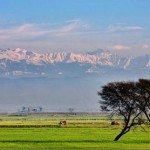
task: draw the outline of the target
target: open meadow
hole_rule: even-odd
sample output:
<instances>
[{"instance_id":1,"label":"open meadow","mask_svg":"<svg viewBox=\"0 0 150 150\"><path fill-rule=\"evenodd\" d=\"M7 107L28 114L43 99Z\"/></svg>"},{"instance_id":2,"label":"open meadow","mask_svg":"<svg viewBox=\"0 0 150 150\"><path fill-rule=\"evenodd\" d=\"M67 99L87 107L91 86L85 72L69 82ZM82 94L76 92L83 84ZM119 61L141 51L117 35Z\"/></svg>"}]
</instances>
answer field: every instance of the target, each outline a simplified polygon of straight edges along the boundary
<instances>
[{"instance_id":1,"label":"open meadow","mask_svg":"<svg viewBox=\"0 0 150 150\"><path fill-rule=\"evenodd\" d=\"M30 149L41 149L45 150L50 149L66 149L70 150L86 148L91 149L124 149L150 149L150 127L142 125L136 128L122 137L118 142L114 142L113 140L115 137L121 130L122 125L118 125L112 126L110 118L106 115L100 114L83 114L79 113L75 114L68 114L66 113L62 114L44 113L42 114L30 114L26 115L26 114L22 115L10 114L1 114L0 119L0 149L21 149L25 150ZM68 123L65 125L59 124L60 120L64 120ZM119 120L121 123L121 117Z\"/></svg>"}]
</instances>

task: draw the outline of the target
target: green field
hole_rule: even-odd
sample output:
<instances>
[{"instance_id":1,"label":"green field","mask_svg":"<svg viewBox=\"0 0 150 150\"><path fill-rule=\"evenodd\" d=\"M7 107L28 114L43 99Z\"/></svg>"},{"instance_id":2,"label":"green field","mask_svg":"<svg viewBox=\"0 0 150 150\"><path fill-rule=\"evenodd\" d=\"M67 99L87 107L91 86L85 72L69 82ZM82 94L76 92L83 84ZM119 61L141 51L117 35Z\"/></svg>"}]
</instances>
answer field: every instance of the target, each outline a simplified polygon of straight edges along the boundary
<instances>
[{"instance_id":1,"label":"green field","mask_svg":"<svg viewBox=\"0 0 150 150\"><path fill-rule=\"evenodd\" d=\"M117 142L112 141L120 131L122 126L110 126L111 119L110 121L107 116L96 114L93 115L89 114L69 115L65 114L47 115L43 115L37 115L19 116L1 115L0 124L0 149L25 149L23 150L32 149L66 149L70 150L79 149L108 149L106 150L113 149L150 149L150 128L147 126L143 126L146 131L144 131L140 126L125 135ZM67 120L67 126L58 124L60 120Z\"/></svg>"}]
</instances>

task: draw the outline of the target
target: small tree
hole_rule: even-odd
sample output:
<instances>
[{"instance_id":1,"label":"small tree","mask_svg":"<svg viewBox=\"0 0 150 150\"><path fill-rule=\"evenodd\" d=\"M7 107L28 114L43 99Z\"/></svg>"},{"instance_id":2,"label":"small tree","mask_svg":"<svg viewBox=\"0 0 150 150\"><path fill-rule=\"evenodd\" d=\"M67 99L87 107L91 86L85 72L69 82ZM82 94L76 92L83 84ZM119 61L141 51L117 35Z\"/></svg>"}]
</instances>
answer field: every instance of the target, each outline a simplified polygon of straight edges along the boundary
<instances>
[{"instance_id":1,"label":"small tree","mask_svg":"<svg viewBox=\"0 0 150 150\"><path fill-rule=\"evenodd\" d=\"M130 131L131 127L138 125L138 121L141 114L144 113L145 115L149 115L147 114L150 104L149 106L150 96L150 81L144 80L145 79L140 79L139 82L112 82L107 84L102 87L102 91L98 92L98 95L103 99L98 102L101 104L101 109L107 111L115 112L119 115L123 116L123 119L124 123L122 131L118 134L114 140L115 141L119 140L120 137ZM147 84L146 89L145 88L145 84ZM144 84L143 81L147 82ZM147 93L146 95L144 94Z\"/></svg>"},{"instance_id":2,"label":"small tree","mask_svg":"<svg viewBox=\"0 0 150 150\"><path fill-rule=\"evenodd\" d=\"M74 109L75 108L70 108L68 109L70 113L73 113Z\"/></svg>"},{"instance_id":3,"label":"small tree","mask_svg":"<svg viewBox=\"0 0 150 150\"><path fill-rule=\"evenodd\" d=\"M24 112L26 111L26 107L24 106L23 106L21 111Z\"/></svg>"},{"instance_id":4,"label":"small tree","mask_svg":"<svg viewBox=\"0 0 150 150\"><path fill-rule=\"evenodd\" d=\"M43 110L43 108L41 107L39 107L39 111L42 112Z\"/></svg>"}]
</instances>

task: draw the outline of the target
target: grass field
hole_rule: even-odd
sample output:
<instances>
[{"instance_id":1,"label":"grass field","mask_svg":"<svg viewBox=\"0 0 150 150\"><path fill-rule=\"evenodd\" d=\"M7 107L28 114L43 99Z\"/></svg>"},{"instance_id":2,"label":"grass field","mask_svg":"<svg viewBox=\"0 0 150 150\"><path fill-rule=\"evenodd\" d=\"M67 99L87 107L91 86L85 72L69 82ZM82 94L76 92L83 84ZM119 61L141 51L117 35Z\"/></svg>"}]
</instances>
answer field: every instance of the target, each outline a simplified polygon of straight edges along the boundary
<instances>
[{"instance_id":1,"label":"grass field","mask_svg":"<svg viewBox=\"0 0 150 150\"><path fill-rule=\"evenodd\" d=\"M100 114L94 115L80 115L70 115L62 114L60 115L41 115L17 116L11 116L7 115L1 116L0 125L0 149L21 149L25 150L30 149L41 149L45 150L50 149L66 149L70 150L79 149L108 149L106 150L113 149L150 149L150 127L145 127L146 131L144 133L140 127L139 127L123 136L118 142L114 142L113 140L118 133L119 133L121 129L121 125L119 126L111 126L110 121L106 116L98 115ZM68 125L64 126L58 124L60 120L67 120Z\"/></svg>"}]
</instances>

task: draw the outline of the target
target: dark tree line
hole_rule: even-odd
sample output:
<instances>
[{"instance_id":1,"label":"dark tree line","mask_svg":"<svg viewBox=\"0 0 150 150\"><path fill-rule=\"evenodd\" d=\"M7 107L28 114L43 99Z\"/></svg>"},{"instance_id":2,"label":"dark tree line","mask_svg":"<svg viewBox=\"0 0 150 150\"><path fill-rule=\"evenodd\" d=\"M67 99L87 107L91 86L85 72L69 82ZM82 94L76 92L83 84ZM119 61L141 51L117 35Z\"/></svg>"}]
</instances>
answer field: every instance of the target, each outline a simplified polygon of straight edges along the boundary
<instances>
[{"instance_id":1,"label":"dark tree line","mask_svg":"<svg viewBox=\"0 0 150 150\"><path fill-rule=\"evenodd\" d=\"M109 84L103 86L102 89L98 94L102 99L99 101L102 111L106 111L118 113L116 114L123 116L123 128L121 132L115 137L114 141L120 140L119 139L120 137L130 131L131 128L137 125L139 125L139 121L143 119L140 118L141 115L144 115L146 119L146 121L150 123L150 117L149 113L150 109L150 80L144 79L140 79L136 82L131 82L133 81L125 82L115 82L107 83Z\"/></svg>"}]
</instances>

